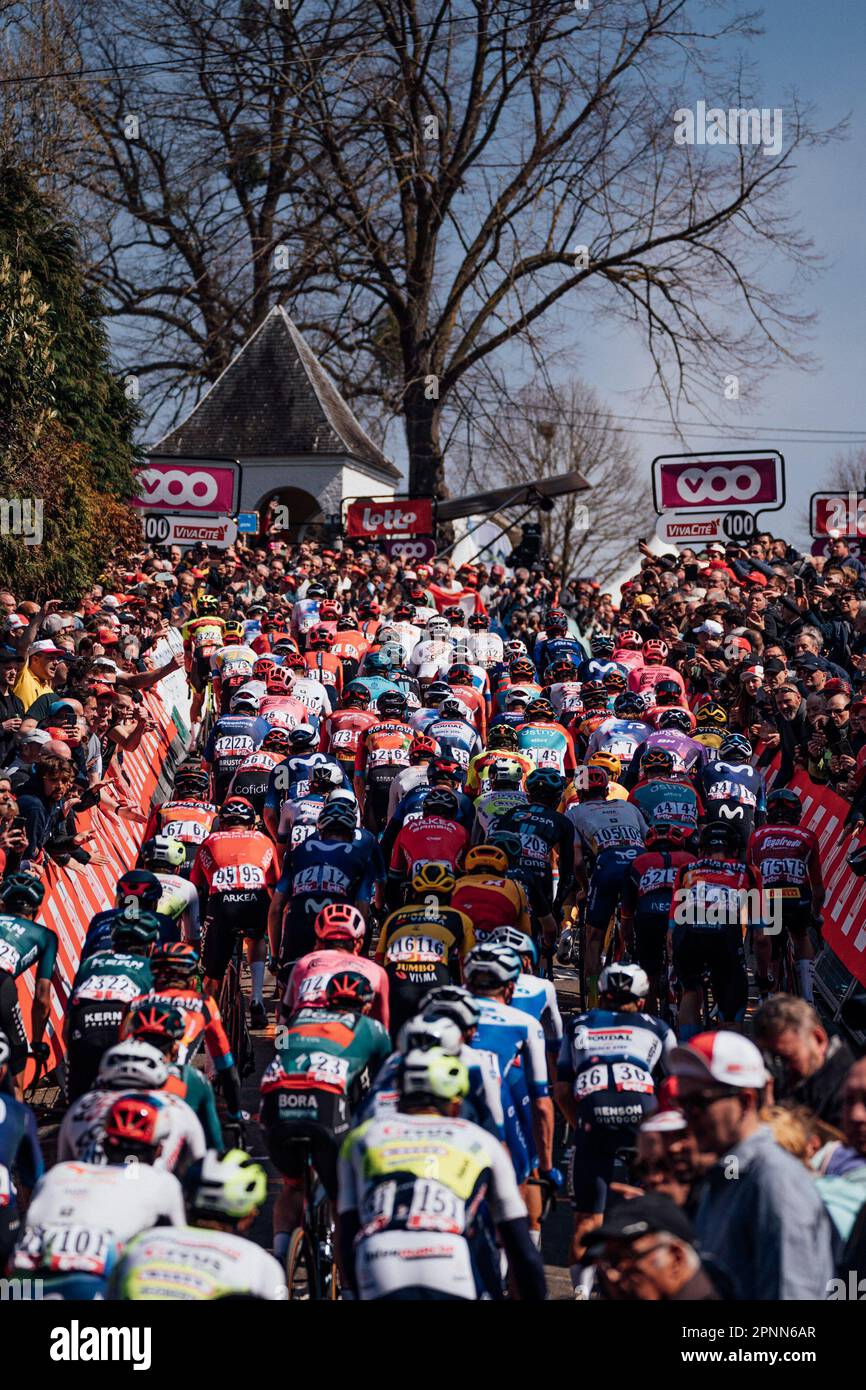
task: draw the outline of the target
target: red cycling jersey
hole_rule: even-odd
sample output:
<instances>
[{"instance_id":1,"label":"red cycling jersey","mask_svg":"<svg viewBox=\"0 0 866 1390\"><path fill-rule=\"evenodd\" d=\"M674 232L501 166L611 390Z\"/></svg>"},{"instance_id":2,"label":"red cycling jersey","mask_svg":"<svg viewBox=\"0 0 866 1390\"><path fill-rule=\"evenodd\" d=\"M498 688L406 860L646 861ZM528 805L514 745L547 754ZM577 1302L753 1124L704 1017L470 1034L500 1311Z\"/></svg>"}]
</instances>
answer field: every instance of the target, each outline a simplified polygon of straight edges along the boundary
<instances>
[{"instance_id":1,"label":"red cycling jersey","mask_svg":"<svg viewBox=\"0 0 866 1390\"><path fill-rule=\"evenodd\" d=\"M811 902L815 894L824 888L820 860L820 847L817 835L805 827L778 824L766 824L753 832L748 842L747 861L760 871L764 889L777 891L783 899L796 899L799 905L804 906Z\"/></svg>"},{"instance_id":2,"label":"red cycling jersey","mask_svg":"<svg viewBox=\"0 0 866 1390\"><path fill-rule=\"evenodd\" d=\"M409 765L409 749L416 732L410 725L401 721L376 721L362 736L358 746L355 764L355 775L363 779L367 771L387 767L403 767Z\"/></svg>"},{"instance_id":3,"label":"red cycling jersey","mask_svg":"<svg viewBox=\"0 0 866 1390\"><path fill-rule=\"evenodd\" d=\"M308 678L317 680L340 693L343 685L342 659L331 651L321 651L315 650L306 652L303 658Z\"/></svg>"},{"instance_id":4,"label":"red cycling jersey","mask_svg":"<svg viewBox=\"0 0 866 1390\"><path fill-rule=\"evenodd\" d=\"M410 878L427 862L447 863L455 874L469 845L469 832L457 822L434 816L422 816L406 822L399 831L393 846L389 868L403 872Z\"/></svg>"},{"instance_id":5,"label":"red cycling jersey","mask_svg":"<svg viewBox=\"0 0 866 1390\"><path fill-rule=\"evenodd\" d=\"M186 845L200 846L211 832L218 813L215 805L209 802L191 799L167 802L151 811L144 837L144 842L158 834L167 835L182 841Z\"/></svg>"},{"instance_id":6,"label":"red cycling jersey","mask_svg":"<svg viewBox=\"0 0 866 1390\"><path fill-rule=\"evenodd\" d=\"M380 722L378 714L368 710L342 709L336 711L321 722L320 751L326 751L342 762L351 762L354 767L362 736L368 730Z\"/></svg>"},{"instance_id":7,"label":"red cycling jersey","mask_svg":"<svg viewBox=\"0 0 866 1390\"><path fill-rule=\"evenodd\" d=\"M254 830L240 828L217 831L210 835L200 848L193 865L190 880L197 888L206 888L209 893L234 892L241 890L273 889L277 879L274 844L266 835Z\"/></svg>"}]
</instances>

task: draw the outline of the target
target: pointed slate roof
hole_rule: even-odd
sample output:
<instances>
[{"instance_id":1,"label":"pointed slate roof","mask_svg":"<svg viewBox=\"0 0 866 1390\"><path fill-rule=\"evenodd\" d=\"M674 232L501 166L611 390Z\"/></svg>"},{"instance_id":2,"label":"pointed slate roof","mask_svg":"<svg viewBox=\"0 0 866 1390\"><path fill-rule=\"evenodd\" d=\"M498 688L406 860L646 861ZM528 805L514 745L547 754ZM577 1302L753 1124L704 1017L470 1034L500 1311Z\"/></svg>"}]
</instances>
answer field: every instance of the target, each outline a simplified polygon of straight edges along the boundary
<instances>
[{"instance_id":1,"label":"pointed slate roof","mask_svg":"<svg viewBox=\"0 0 866 1390\"><path fill-rule=\"evenodd\" d=\"M186 418L153 446L153 452L183 457L285 458L294 455L344 455L369 467L390 481L399 481L402 474L367 435L331 379L282 306L275 306Z\"/></svg>"}]
</instances>

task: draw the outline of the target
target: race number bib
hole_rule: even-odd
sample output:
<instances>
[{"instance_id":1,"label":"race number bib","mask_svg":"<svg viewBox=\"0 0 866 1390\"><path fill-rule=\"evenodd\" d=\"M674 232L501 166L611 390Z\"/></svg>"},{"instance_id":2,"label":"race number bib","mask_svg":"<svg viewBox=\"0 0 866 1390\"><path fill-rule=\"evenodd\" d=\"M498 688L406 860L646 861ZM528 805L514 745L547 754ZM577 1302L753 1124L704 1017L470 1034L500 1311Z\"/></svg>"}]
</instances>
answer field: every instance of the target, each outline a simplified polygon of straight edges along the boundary
<instances>
[{"instance_id":1,"label":"race number bib","mask_svg":"<svg viewBox=\"0 0 866 1390\"><path fill-rule=\"evenodd\" d=\"M451 1189L432 1179L420 1178L415 1181L406 1225L408 1230L423 1230L459 1234L463 1232L465 1223L465 1203Z\"/></svg>"},{"instance_id":2,"label":"race number bib","mask_svg":"<svg viewBox=\"0 0 866 1390\"><path fill-rule=\"evenodd\" d=\"M652 1094L654 1090L652 1079L643 1069L631 1063L620 1063L612 1064L613 1079L616 1090Z\"/></svg>"},{"instance_id":3,"label":"race number bib","mask_svg":"<svg viewBox=\"0 0 866 1390\"><path fill-rule=\"evenodd\" d=\"M580 1099L608 1088L608 1075L607 1066L602 1064L593 1066L580 1072L576 1078L575 1087L575 1095Z\"/></svg>"},{"instance_id":4,"label":"race number bib","mask_svg":"<svg viewBox=\"0 0 866 1390\"><path fill-rule=\"evenodd\" d=\"M107 1233L85 1227L52 1225L39 1226L27 1226L19 1242L14 1261L16 1268L41 1269L57 1273L77 1271L97 1275L104 1274L112 1249L112 1243Z\"/></svg>"},{"instance_id":5,"label":"race number bib","mask_svg":"<svg viewBox=\"0 0 866 1390\"><path fill-rule=\"evenodd\" d=\"M212 887L216 892L227 891L241 888L246 889L254 889L263 887L265 882L265 874L259 865L242 864L236 865L223 866L217 869L213 876Z\"/></svg>"}]
</instances>

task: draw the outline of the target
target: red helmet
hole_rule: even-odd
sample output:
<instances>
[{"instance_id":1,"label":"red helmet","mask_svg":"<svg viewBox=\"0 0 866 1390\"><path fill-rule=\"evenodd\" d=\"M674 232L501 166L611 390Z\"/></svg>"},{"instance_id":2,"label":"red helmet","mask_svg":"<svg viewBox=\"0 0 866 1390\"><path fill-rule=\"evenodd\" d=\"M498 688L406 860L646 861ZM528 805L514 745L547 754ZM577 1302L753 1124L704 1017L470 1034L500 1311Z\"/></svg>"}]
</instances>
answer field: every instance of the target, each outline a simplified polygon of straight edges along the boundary
<instances>
[{"instance_id":1,"label":"red helmet","mask_svg":"<svg viewBox=\"0 0 866 1390\"><path fill-rule=\"evenodd\" d=\"M423 734L416 734L412 739L409 749L409 755L410 763L417 763L429 760L436 757L439 751L439 746L436 740Z\"/></svg>"},{"instance_id":2,"label":"red helmet","mask_svg":"<svg viewBox=\"0 0 866 1390\"><path fill-rule=\"evenodd\" d=\"M643 639L637 631L632 629L626 629L617 634L617 644L620 649L640 649L643 645Z\"/></svg>"},{"instance_id":3,"label":"red helmet","mask_svg":"<svg viewBox=\"0 0 866 1390\"><path fill-rule=\"evenodd\" d=\"M606 795L609 787L609 779L608 774L602 767L595 765L586 766L582 787L578 784L579 795L595 795L600 793Z\"/></svg>"},{"instance_id":4,"label":"red helmet","mask_svg":"<svg viewBox=\"0 0 866 1390\"><path fill-rule=\"evenodd\" d=\"M263 655L257 659L253 666L253 676L257 679L266 681L271 673L277 668L276 663L272 657L268 655Z\"/></svg>"},{"instance_id":5,"label":"red helmet","mask_svg":"<svg viewBox=\"0 0 866 1390\"><path fill-rule=\"evenodd\" d=\"M325 650L329 649L334 645L335 635L331 630L323 627L316 627L310 631L308 638L308 650L315 650L320 649Z\"/></svg>"},{"instance_id":6,"label":"red helmet","mask_svg":"<svg viewBox=\"0 0 866 1390\"><path fill-rule=\"evenodd\" d=\"M199 965L199 954L191 944L183 942L170 942L157 945L150 958L150 966L155 978L161 979L165 976L174 976L188 980L198 973Z\"/></svg>"},{"instance_id":7,"label":"red helmet","mask_svg":"<svg viewBox=\"0 0 866 1390\"><path fill-rule=\"evenodd\" d=\"M266 678L266 686L268 694L285 694L290 691L293 681L292 671L285 666L275 666Z\"/></svg>"},{"instance_id":8,"label":"red helmet","mask_svg":"<svg viewBox=\"0 0 866 1390\"><path fill-rule=\"evenodd\" d=\"M337 619L342 613L342 605L334 600L323 600L319 605L319 618L326 621L332 621Z\"/></svg>"},{"instance_id":9,"label":"red helmet","mask_svg":"<svg viewBox=\"0 0 866 1390\"><path fill-rule=\"evenodd\" d=\"M321 941L334 940L349 940L356 943L363 940L365 932L364 918L358 909L351 904L345 903L332 903L323 908L315 918L314 927L316 938Z\"/></svg>"},{"instance_id":10,"label":"red helmet","mask_svg":"<svg viewBox=\"0 0 866 1390\"><path fill-rule=\"evenodd\" d=\"M125 1150L131 1147L154 1150L158 1148L163 1137L161 1131L164 1126L160 1123L163 1118L162 1108L158 1103L143 1096L125 1095L114 1101L107 1113L104 1125L104 1145L110 1149L116 1147Z\"/></svg>"},{"instance_id":11,"label":"red helmet","mask_svg":"<svg viewBox=\"0 0 866 1390\"><path fill-rule=\"evenodd\" d=\"M661 664L666 660L668 653L668 647L667 643L659 639L650 639L644 645L644 654L647 664Z\"/></svg>"},{"instance_id":12,"label":"red helmet","mask_svg":"<svg viewBox=\"0 0 866 1390\"><path fill-rule=\"evenodd\" d=\"M657 822L648 829L645 839L645 843L647 850L653 848L657 845L662 844L677 848L688 848L693 844L695 833L695 828L689 825L672 822Z\"/></svg>"},{"instance_id":13,"label":"red helmet","mask_svg":"<svg viewBox=\"0 0 866 1390\"><path fill-rule=\"evenodd\" d=\"M359 709L369 709L371 700L370 692L362 685L350 685L343 690L340 702L342 707L355 707Z\"/></svg>"}]
</instances>

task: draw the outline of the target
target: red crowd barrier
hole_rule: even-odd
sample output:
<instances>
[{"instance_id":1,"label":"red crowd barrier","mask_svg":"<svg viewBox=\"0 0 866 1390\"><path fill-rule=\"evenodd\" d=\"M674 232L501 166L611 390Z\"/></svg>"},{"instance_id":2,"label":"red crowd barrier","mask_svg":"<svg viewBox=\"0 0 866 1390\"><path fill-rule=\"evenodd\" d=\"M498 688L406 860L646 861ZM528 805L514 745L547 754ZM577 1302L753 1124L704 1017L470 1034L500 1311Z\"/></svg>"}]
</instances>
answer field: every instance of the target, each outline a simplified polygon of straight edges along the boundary
<instances>
[{"instance_id":1,"label":"red crowd barrier","mask_svg":"<svg viewBox=\"0 0 866 1390\"><path fill-rule=\"evenodd\" d=\"M63 869L50 860L42 878L47 892L38 918L57 932L59 944L57 964L53 979L50 1020L45 1037L52 1051L48 1069L55 1067L63 1057L62 1027L67 1003L89 922L94 914L113 905L116 880L135 864L143 836L145 823L124 819L99 807L75 817L78 831L94 831L94 839L87 843L88 850L98 850L108 858L105 865ZM144 704L157 727L144 735L136 751L113 760L107 775L122 795L147 812L164 765L179 734L166 703L154 691L144 695ZM34 988L32 969L18 981L19 997L29 1035ZM32 1062L24 1078L25 1086L33 1078Z\"/></svg>"}]
</instances>

